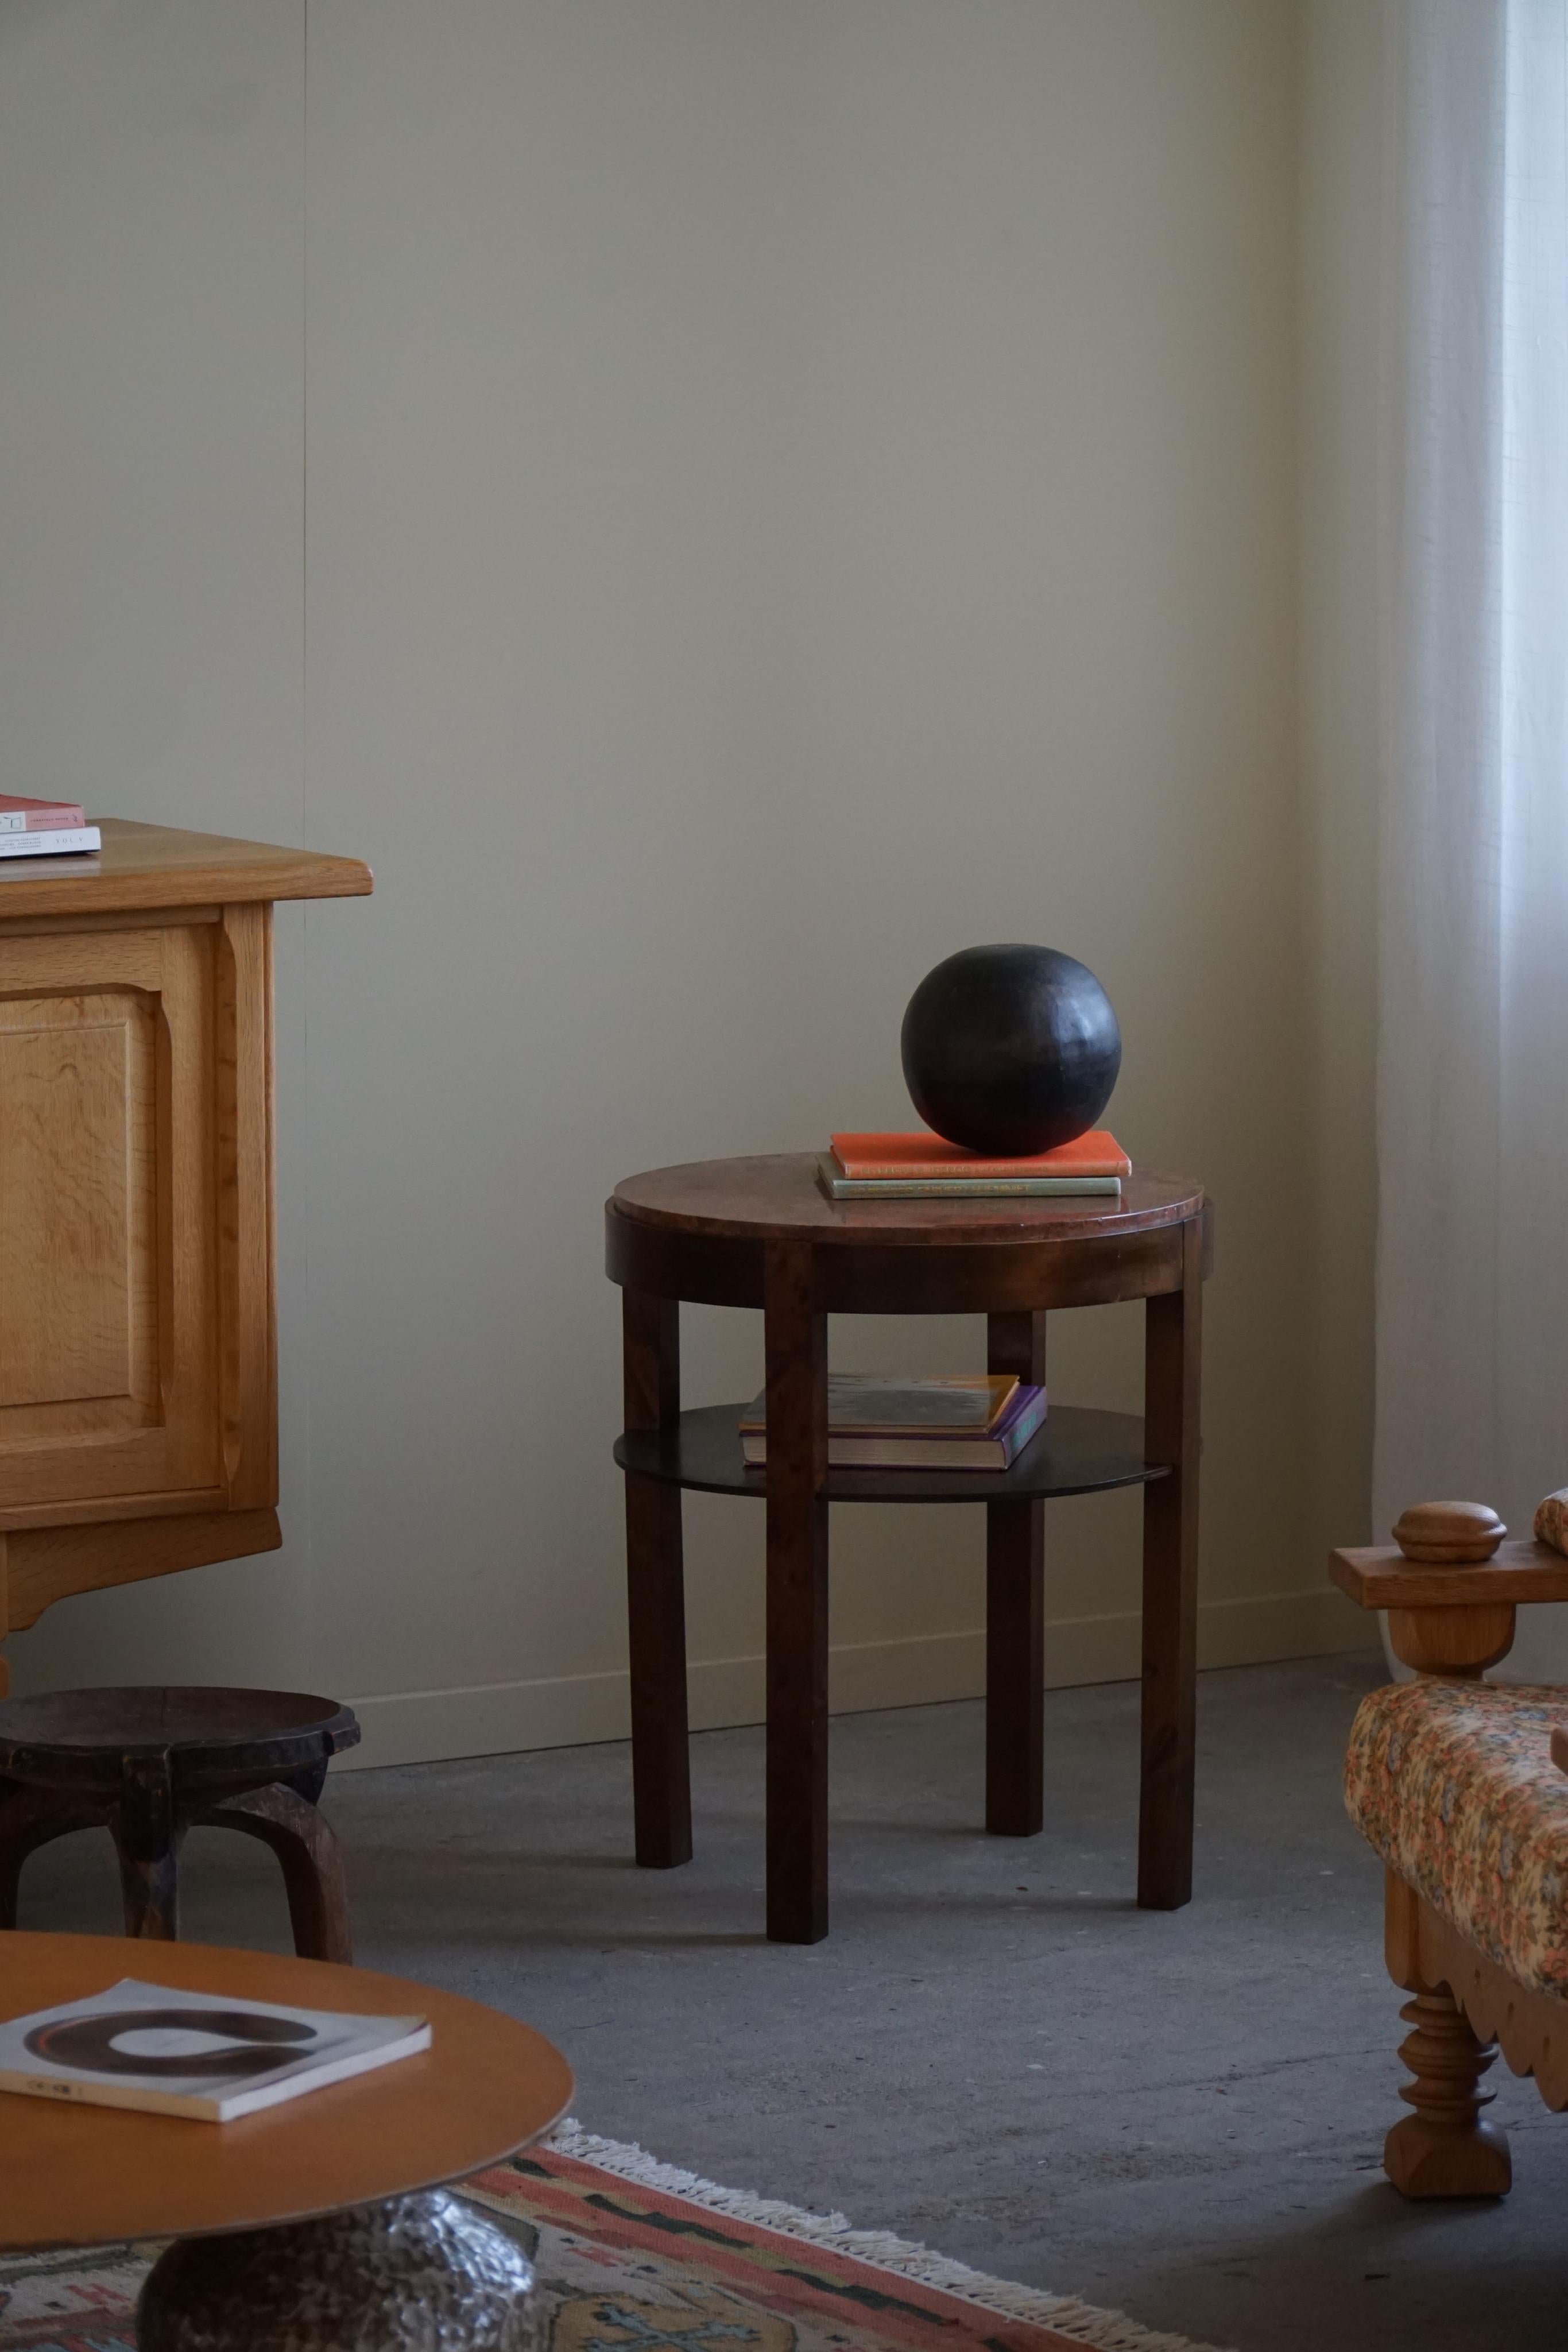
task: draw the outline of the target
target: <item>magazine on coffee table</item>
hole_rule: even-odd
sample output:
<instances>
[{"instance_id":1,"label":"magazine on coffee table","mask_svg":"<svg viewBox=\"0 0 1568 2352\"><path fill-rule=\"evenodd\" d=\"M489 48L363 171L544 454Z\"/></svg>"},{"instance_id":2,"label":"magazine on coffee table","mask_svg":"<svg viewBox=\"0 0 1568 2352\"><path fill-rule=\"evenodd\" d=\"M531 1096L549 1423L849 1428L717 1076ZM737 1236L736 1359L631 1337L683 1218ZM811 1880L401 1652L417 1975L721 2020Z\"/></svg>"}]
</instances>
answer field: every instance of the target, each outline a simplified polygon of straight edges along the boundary
<instances>
[{"instance_id":1,"label":"magazine on coffee table","mask_svg":"<svg viewBox=\"0 0 1568 2352\"><path fill-rule=\"evenodd\" d=\"M431 2046L431 2026L424 2017L324 2011L193 1991L126 1979L99 1993L0 2022L0 2091L225 2122L415 2054Z\"/></svg>"}]
</instances>

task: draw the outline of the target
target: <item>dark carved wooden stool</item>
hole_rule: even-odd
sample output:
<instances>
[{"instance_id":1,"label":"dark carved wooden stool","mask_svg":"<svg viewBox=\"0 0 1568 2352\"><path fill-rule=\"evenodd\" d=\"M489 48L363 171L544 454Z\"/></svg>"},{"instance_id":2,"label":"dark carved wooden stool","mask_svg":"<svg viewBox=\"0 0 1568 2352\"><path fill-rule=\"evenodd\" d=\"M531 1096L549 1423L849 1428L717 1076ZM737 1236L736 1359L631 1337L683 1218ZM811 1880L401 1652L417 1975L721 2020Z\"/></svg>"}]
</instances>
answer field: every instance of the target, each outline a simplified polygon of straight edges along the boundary
<instances>
[{"instance_id":1,"label":"dark carved wooden stool","mask_svg":"<svg viewBox=\"0 0 1568 2352\"><path fill-rule=\"evenodd\" d=\"M177 1859L185 1831L194 1825L230 1827L263 1841L277 1856L284 1874L297 1952L302 1957L349 1963L352 1953L340 1845L317 1806L331 1756L358 1743L361 1734L352 1710L312 1695L223 1688L148 1686L74 1690L0 1704L0 1929L15 1927L19 1873L28 1854L57 1837L89 1825L109 1828L119 1856L127 1935L162 1941L177 1937Z\"/></svg>"}]
</instances>

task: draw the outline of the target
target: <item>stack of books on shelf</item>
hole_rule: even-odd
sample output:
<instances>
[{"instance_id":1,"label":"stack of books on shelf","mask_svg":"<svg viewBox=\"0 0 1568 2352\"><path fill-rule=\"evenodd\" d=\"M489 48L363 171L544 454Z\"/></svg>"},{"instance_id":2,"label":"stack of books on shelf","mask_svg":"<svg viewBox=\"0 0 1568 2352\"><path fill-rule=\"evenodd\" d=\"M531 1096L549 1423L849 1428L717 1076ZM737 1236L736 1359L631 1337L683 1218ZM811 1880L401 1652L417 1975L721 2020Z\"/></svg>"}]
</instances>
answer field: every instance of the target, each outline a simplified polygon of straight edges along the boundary
<instances>
[{"instance_id":1,"label":"stack of books on shelf","mask_svg":"<svg viewBox=\"0 0 1568 2352\"><path fill-rule=\"evenodd\" d=\"M831 1467L979 1470L1006 1470L1040 1429L1047 1414L1046 1390L1009 1376L987 1375L890 1379L878 1375L830 1373L828 1383L828 1458ZM757 1397L739 1422L744 1461L760 1467L768 1461L764 1396Z\"/></svg>"},{"instance_id":2,"label":"stack of books on shelf","mask_svg":"<svg viewBox=\"0 0 1568 2352\"><path fill-rule=\"evenodd\" d=\"M80 804L0 793L0 859L55 856L98 851L102 847L99 828L87 822Z\"/></svg>"},{"instance_id":3,"label":"stack of books on shelf","mask_svg":"<svg viewBox=\"0 0 1568 2352\"><path fill-rule=\"evenodd\" d=\"M1097 1196L1119 1199L1123 1178L1132 1173L1130 1160L1106 1130L1092 1129L1070 1142L1032 1157L988 1158L961 1150L933 1134L833 1134L831 1151L820 1157L819 1175L823 1189L833 1201L887 1198L1049 1197Z\"/></svg>"}]
</instances>

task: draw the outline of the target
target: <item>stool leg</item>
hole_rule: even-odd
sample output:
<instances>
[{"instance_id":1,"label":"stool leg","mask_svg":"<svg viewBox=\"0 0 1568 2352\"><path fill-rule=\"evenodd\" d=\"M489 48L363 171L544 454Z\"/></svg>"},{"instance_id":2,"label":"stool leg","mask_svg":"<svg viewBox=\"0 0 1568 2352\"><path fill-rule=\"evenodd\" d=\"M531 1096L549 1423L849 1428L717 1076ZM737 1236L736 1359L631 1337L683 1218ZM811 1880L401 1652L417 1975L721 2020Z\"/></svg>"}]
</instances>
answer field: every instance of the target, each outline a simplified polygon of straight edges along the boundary
<instances>
[{"instance_id":1,"label":"stool leg","mask_svg":"<svg viewBox=\"0 0 1568 2352\"><path fill-rule=\"evenodd\" d=\"M126 1934L133 1938L178 1940L178 1854L185 1825L176 1818L167 1755L128 1759L123 1771L119 1802L109 1822L119 1858Z\"/></svg>"},{"instance_id":2,"label":"stool leg","mask_svg":"<svg viewBox=\"0 0 1568 2352\"><path fill-rule=\"evenodd\" d=\"M303 1957L351 1965L352 1956L347 1893L340 1847L328 1822L319 1811L290 1788L277 1782L225 1800L192 1816L193 1823L235 1829L263 1841L277 1857L283 1872L297 1954Z\"/></svg>"},{"instance_id":3,"label":"stool leg","mask_svg":"<svg viewBox=\"0 0 1568 2352\"><path fill-rule=\"evenodd\" d=\"M27 1857L43 1845L78 1828L92 1826L102 1821L101 1812L82 1810L59 1792L0 1782L0 1930L15 1929L21 1869Z\"/></svg>"},{"instance_id":4,"label":"stool leg","mask_svg":"<svg viewBox=\"0 0 1568 2352\"><path fill-rule=\"evenodd\" d=\"M162 1855L151 1859L129 1852L117 1833L116 1843L120 1864L125 1931L130 1937L172 1941L178 1939L177 1841Z\"/></svg>"}]
</instances>

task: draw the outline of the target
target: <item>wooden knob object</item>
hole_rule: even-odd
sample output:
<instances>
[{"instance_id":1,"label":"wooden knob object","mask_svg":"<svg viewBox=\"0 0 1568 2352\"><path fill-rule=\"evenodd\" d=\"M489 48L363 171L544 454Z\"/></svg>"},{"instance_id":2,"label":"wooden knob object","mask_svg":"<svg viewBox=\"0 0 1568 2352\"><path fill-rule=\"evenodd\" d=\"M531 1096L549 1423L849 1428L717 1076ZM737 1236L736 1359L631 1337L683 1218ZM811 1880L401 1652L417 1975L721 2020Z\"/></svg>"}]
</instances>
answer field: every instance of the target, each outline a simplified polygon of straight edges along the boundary
<instances>
[{"instance_id":1,"label":"wooden knob object","mask_svg":"<svg viewBox=\"0 0 1568 2352\"><path fill-rule=\"evenodd\" d=\"M1464 1501L1433 1501L1416 1505L1405 1511L1391 1531L1400 1550L1411 1560L1432 1566L1478 1564L1492 1558L1507 1533L1507 1528L1490 1507Z\"/></svg>"}]
</instances>

